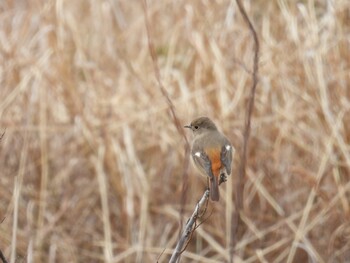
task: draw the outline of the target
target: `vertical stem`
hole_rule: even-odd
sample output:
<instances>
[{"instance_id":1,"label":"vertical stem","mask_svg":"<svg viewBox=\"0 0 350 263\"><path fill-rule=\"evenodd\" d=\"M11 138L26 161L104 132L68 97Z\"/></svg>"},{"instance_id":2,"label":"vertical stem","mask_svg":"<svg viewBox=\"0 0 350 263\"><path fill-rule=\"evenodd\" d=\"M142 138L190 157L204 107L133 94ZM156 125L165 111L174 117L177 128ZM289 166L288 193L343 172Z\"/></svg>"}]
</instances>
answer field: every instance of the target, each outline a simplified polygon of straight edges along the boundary
<instances>
[{"instance_id":1,"label":"vertical stem","mask_svg":"<svg viewBox=\"0 0 350 263\"><path fill-rule=\"evenodd\" d=\"M251 117L254 107L254 101L256 89L258 81L258 73L259 51L259 42L257 34L254 27L251 22L246 12L241 0L236 0L239 10L245 22L248 26L253 38L254 42L254 50L253 71L252 76L253 80L250 92L247 109L245 117L245 122L243 144L243 148L241 154L241 164L240 162L238 177L236 193L236 210L233 214L232 219L232 225L233 225L231 237L230 256L230 262L233 262L234 247L236 245L238 228L240 224L240 214L243 208L243 197L244 179L246 171L247 153L249 139L251 126Z\"/></svg>"}]
</instances>

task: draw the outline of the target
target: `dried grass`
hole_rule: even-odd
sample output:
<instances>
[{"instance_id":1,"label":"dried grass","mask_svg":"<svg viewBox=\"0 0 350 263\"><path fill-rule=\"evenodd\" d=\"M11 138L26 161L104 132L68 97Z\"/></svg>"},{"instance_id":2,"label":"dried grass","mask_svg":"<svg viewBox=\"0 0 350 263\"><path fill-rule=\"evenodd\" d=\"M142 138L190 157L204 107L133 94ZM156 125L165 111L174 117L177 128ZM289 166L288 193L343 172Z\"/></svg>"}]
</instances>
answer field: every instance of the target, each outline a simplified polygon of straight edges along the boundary
<instances>
[{"instance_id":1,"label":"dried grass","mask_svg":"<svg viewBox=\"0 0 350 263\"><path fill-rule=\"evenodd\" d=\"M183 139L172 123L167 103L158 88L148 48L142 1L32 1L3 1L0 5L0 84L0 133L6 132L0 143L0 248L10 262L155 262L164 249L160 262L167 262L178 237L184 159ZM235 262L350 262L350 146L350 4L348 0L330 1L301 1L297 4L281 0L246 2L246 7L256 27L261 43L259 85L257 91L249 148L242 217L245 227L235 251ZM244 117L251 79L252 45L249 33L234 3L229 1L148 1L149 19L163 84L174 104L178 116L184 125L197 115L208 115L215 120L237 148L241 150ZM223 262L229 259L229 235L234 187L239 159L236 154L233 176L221 189L221 203L209 205L214 214L197 231L189 247L182 257L182 262ZM185 217L189 215L205 187L205 183L191 168Z\"/></svg>"}]
</instances>

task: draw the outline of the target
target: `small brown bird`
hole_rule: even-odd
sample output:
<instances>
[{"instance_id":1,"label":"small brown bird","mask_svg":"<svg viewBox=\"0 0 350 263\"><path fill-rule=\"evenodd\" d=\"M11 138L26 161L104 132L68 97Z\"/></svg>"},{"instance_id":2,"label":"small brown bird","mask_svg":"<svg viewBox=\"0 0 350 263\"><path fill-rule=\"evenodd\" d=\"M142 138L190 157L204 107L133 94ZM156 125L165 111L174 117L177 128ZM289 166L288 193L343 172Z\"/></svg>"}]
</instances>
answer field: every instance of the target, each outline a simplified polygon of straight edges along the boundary
<instances>
[{"instance_id":1,"label":"small brown bird","mask_svg":"<svg viewBox=\"0 0 350 263\"><path fill-rule=\"evenodd\" d=\"M227 180L227 176L231 174L231 166L234 149L228 139L220 132L218 130L215 124L207 117L201 117L192 121L190 125L183 126L186 128L190 128L193 132L194 136L191 153L194 163L201 173L209 178L210 184L210 196L212 201L219 201L219 185Z\"/></svg>"}]
</instances>

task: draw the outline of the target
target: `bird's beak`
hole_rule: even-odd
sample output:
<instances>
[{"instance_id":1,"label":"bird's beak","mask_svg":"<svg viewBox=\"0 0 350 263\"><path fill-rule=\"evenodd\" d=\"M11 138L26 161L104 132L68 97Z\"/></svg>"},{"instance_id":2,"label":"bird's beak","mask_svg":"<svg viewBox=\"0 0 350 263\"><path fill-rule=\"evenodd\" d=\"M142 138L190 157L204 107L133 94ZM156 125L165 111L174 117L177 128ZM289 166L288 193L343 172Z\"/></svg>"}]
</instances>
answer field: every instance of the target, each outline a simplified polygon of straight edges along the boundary
<instances>
[{"instance_id":1,"label":"bird's beak","mask_svg":"<svg viewBox=\"0 0 350 263\"><path fill-rule=\"evenodd\" d=\"M185 125L184 128L188 128L191 129L191 125Z\"/></svg>"}]
</instances>

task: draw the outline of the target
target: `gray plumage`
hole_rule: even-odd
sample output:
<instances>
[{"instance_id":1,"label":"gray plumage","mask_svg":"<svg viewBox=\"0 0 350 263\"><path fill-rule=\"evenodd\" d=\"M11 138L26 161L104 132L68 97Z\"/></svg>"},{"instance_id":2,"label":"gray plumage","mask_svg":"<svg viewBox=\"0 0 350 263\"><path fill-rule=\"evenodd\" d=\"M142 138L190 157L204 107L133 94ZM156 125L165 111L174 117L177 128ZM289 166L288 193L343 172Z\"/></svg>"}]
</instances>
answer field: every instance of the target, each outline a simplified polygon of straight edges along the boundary
<instances>
[{"instance_id":1,"label":"gray plumage","mask_svg":"<svg viewBox=\"0 0 350 263\"><path fill-rule=\"evenodd\" d=\"M215 124L207 117L201 117L191 122L191 125L184 127L190 128L194 134L194 141L193 139L191 154L194 162L201 174L208 177L210 182L210 194L213 201L219 201L219 191L218 187L221 183L226 181L227 176L231 174L231 166L232 162L233 148L230 142L223 134L219 132Z\"/></svg>"}]
</instances>

